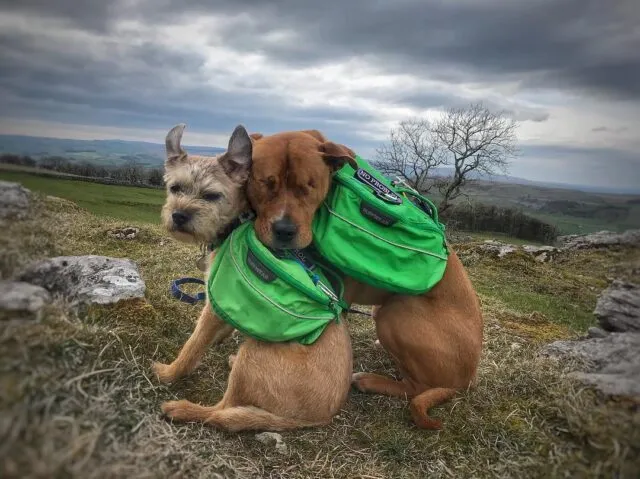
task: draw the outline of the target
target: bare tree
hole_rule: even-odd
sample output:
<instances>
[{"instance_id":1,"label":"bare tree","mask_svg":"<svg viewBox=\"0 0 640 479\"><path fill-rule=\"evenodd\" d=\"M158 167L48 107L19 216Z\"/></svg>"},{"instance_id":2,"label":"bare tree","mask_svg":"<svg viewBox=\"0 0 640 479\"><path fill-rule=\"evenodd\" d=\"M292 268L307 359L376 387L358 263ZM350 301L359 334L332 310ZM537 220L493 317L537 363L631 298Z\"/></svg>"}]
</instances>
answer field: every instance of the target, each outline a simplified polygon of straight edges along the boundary
<instances>
[{"instance_id":1,"label":"bare tree","mask_svg":"<svg viewBox=\"0 0 640 479\"><path fill-rule=\"evenodd\" d=\"M444 212L448 208L453 200L462 194L462 189L470 178L470 173L475 172L488 175L507 172L509 159L516 154L516 130L517 126L514 120L507 116L505 112L492 112L481 104L473 104L468 108L451 108L435 125L434 132L437 143L446 149L446 153L449 159L448 164L453 165L453 176L448 181L440 182L439 187L442 197L440 210Z\"/></svg>"},{"instance_id":2,"label":"bare tree","mask_svg":"<svg viewBox=\"0 0 640 479\"><path fill-rule=\"evenodd\" d=\"M493 112L481 104L471 104L468 108L452 108L446 111L440 119L434 122L418 119L405 120L399 127L391 132L390 142L378 150L378 160L374 163L376 167L389 176L399 176L415 188L427 193L434 186L438 188L441 195L439 210L443 211L450 207L452 201L463 194L464 187L475 173L491 175L506 172L509 159L516 154L516 123L504 112ZM433 175L434 169L439 166L448 166L453 172L449 175Z\"/></svg>"},{"instance_id":3,"label":"bare tree","mask_svg":"<svg viewBox=\"0 0 640 479\"><path fill-rule=\"evenodd\" d=\"M163 170L158 168L154 168L148 171L147 181L150 185L155 186L164 186L164 181Z\"/></svg>"},{"instance_id":4,"label":"bare tree","mask_svg":"<svg viewBox=\"0 0 640 479\"><path fill-rule=\"evenodd\" d=\"M413 118L401 122L397 128L392 130L390 134L390 140L388 144L383 144L377 151L378 160L373 162L374 166L387 176L402 178L411 187L427 192L433 185L425 182L433 169L446 163L446 158L434 137L432 125L425 119Z\"/></svg>"},{"instance_id":5,"label":"bare tree","mask_svg":"<svg viewBox=\"0 0 640 479\"><path fill-rule=\"evenodd\" d=\"M119 167L116 171L116 178L129 183L134 184L142 184L145 176L144 168L134 159L128 159L125 164Z\"/></svg>"}]
</instances>

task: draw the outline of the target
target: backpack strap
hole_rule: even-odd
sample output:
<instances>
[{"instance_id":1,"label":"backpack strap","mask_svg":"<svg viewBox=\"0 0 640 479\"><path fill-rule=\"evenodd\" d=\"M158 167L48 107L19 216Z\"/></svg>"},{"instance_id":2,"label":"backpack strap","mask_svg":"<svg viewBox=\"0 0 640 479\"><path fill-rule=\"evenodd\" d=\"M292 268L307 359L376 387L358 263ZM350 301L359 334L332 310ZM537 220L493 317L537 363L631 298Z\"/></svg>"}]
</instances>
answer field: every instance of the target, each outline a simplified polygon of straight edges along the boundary
<instances>
[{"instance_id":1,"label":"backpack strap","mask_svg":"<svg viewBox=\"0 0 640 479\"><path fill-rule=\"evenodd\" d=\"M314 271L317 266L309 256L304 251L296 249L291 250L287 250L289 256L299 264L307 273L314 284L344 310L349 311L349 305L333 291L331 287L323 283L317 273Z\"/></svg>"}]
</instances>

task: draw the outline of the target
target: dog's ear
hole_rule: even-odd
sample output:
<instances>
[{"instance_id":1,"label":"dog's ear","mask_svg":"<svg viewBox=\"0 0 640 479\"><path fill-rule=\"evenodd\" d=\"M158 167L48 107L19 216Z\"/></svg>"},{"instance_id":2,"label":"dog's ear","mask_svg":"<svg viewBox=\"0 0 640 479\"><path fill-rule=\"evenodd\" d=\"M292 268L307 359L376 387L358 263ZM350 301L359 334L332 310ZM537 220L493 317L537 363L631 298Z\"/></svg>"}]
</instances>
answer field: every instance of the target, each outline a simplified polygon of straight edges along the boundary
<instances>
[{"instance_id":1,"label":"dog's ear","mask_svg":"<svg viewBox=\"0 0 640 479\"><path fill-rule=\"evenodd\" d=\"M220 159L220 163L227 175L236 180L242 180L247 178L252 164L252 141L246 130L242 125L238 125L234 130L230 138L227 151Z\"/></svg>"},{"instance_id":2,"label":"dog's ear","mask_svg":"<svg viewBox=\"0 0 640 479\"><path fill-rule=\"evenodd\" d=\"M328 140L327 139L320 131L313 129L309 130L302 130L302 132L307 134L311 136L321 142L324 143Z\"/></svg>"},{"instance_id":3,"label":"dog's ear","mask_svg":"<svg viewBox=\"0 0 640 479\"><path fill-rule=\"evenodd\" d=\"M334 171L338 170L348 162L353 168L357 170L358 166L355 160L356 155L351 149L343 145L327 141L320 145L320 152L322 153L323 159L332 169Z\"/></svg>"},{"instance_id":4,"label":"dog's ear","mask_svg":"<svg viewBox=\"0 0 640 479\"><path fill-rule=\"evenodd\" d=\"M253 140L257 140L261 139L264 135L260 133L252 133L250 136L251 139Z\"/></svg>"},{"instance_id":5,"label":"dog's ear","mask_svg":"<svg viewBox=\"0 0 640 479\"><path fill-rule=\"evenodd\" d=\"M186 124L181 123L172 128L167 135L165 139L166 155L165 168L169 168L177 165L187 157L187 153L181 148L181 140Z\"/></svg>"}]
</instances>

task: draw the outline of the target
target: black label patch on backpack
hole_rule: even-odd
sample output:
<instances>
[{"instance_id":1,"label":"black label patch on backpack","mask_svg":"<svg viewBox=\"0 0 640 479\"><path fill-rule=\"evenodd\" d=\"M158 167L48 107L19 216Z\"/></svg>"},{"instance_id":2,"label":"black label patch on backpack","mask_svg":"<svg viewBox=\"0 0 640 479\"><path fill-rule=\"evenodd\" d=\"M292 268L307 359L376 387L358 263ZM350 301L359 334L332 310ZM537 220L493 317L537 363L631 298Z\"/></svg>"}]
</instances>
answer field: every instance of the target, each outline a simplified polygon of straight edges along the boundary
<instances>
[{"instance_id":1,"label":"black label patch on backpack","mask_svg":"<svg viewBox=\"0 0 640 479\"><path fill-rule=\"evenodd\" d=\"M302 250L294 249L289 251L295 258L303 264L307 270L312 271L314 270L316 266L308 255Z\"/></svg>"},{"instance_id":2,"label":"black label patch on backpack","mask_svg":"<svg viewBox=\"0 0 640 479\"><path fill-rule=\"evenodd\" d=\"M390 216L382 212L376 208L365 202L361 202L360 209L361 214L367 218L380 224L384 226L392 226L396 222L396 218Z\"/></svg>"},{"instance_id":3,"label":"black label patch on backpack","mask_svg":"<svg viewBox=\"0 0 640 479\"><path fill-rule=\"evenodd\" d=\"M371 188L374 192L374 194L384 201L393 204L401 204L402 200L398 194L393 191L365 170L361 168L356 171L354 175L357 180Z\"/></svg>"},{"instance_id":4,"label":"black label patch on backpack","mask_svg":"<svg viewBox=\"0 0 640 479\"><path fill-rule=\"evenodd\" d=\"M266 282L272 282L278 277L269 269L249 250L247 254L246 262L250 269L261 279Z\"/></svg>"}]
</instances>

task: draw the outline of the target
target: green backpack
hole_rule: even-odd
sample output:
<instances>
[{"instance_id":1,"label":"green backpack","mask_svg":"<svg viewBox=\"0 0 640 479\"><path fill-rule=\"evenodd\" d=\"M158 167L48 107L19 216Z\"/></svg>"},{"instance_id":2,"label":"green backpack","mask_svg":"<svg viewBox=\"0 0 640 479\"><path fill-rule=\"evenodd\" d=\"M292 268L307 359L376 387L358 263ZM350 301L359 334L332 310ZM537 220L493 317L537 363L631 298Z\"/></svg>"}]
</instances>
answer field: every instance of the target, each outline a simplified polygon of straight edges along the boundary
<instances>
[{"instance_id":1,"label":"green backpack","mask_svg":"<svg viewBox=\"0 0 640 479\"><path fill-rule=\"evenodd\" d=\"M262 244L256 236L252 222L247 222L235 229L218 250L211 268L207 287L208 297L215 312L220 318L248 336L262 341L273 342L295 341L307 345L316 341L331 321L338 321L343 310L349 307L342 301L343 285L338 273L310 256L310 252L297 250L285 252L286 257L276 257L273 252Z\"/></svg>"},{"instance_id":2,"label":"green backpack","mask_svg":"<svg viewBox=\"0 0 640 479\"><path fill-rule=\"evenodd\" d=\"M428 291L441 280L447 264L448 252L445 240L444 227L439 221L436 207L431 201L408 188L398 188L359 156L355 158L360 169L354 170L348 163L335 173L327 198L314 217L313 226L314 246L325 259L344 273L363 283L393 292L414 295Z\"/></svg>"}]
</instances>

